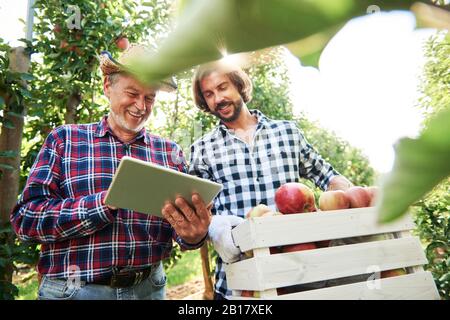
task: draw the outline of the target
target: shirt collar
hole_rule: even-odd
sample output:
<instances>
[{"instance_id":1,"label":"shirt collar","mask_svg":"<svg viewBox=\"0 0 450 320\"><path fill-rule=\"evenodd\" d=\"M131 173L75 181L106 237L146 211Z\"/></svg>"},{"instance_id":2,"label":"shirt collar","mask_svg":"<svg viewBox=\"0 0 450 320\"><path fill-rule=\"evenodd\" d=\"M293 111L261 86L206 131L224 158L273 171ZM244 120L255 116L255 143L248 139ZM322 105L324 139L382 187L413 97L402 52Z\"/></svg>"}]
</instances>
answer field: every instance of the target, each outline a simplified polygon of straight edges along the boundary
<instances>
[{"instance_id":1,"label":"shirt collar","mask_svg":"<svg viewBox=\"0 0 450 320\"><path fill-rule=\"evenodd\" d=\"M257 130L264 126L268 124L268 118L260 111L256 109L252 109L248 111L253 115L256 116L258 122L257 126ZM218 123L218 127L223 131L228 132L229 130L226 126L224 122L221 119Z\"/></svg>"},{"instance_id":2,"label":"shirt collar","mask_svg":"<svg viewBox=\"0 0 450 320\"><path fill-rule=\"evenodd\" d=\"M97 129L95 133L97 137L103 137L108 133L112 136L118 139L110 127L107 121L108 117L108 115L106 115L99 121ZM139 132L135 138L136 139L133 139L131 143L133 143L138 140L143 139L144 143L148 145L150 142L149 136L146 131L146 129L144 126Z\"/></svg>"}]
</instances>

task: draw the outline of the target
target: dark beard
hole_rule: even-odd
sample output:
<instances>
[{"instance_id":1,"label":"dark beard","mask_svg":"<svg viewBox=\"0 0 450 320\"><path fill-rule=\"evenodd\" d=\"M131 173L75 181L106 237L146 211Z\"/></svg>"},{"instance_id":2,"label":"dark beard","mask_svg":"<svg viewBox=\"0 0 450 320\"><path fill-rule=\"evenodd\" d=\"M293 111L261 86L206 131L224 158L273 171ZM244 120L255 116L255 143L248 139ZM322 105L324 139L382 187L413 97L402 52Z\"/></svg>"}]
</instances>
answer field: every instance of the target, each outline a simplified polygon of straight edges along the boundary
<instances>
[{"instance_id":1,"label":"dark beard","mask_svg":"<svg viewBox=\"0 0 450 320\"><path fill-rule=\"evenodd\" d=\"M219 107L229 105L227 104L234 105L234 109L233 113L230 117L226 118L222 117L219 112L215 111L214 110L213 114L224 122L232 122L238 119L242 110L243 104L243 100L241 99L238 100L233 102L225 102L218 104L219 105L215 108Z\"/></svg>"}]
</instances>

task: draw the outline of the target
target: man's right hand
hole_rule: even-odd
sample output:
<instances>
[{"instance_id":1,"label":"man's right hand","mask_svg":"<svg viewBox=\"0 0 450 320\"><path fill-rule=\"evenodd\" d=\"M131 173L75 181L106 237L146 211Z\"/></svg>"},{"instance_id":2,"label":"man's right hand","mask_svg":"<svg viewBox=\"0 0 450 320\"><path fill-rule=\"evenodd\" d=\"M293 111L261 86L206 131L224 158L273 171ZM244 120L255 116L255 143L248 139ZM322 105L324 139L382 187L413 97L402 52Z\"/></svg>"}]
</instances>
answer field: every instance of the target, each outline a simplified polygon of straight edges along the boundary
<instances>
[{"instance_id":1,"label":"man's right hand","mask_svg":"<svg viewBox=\"0 0 450 320\"><path fill-rule=\"evenodd\" d=\"M214 215L212 218L211 223L209 227L209 236L213 244L215 249L219 255L225 263L229 263L234 262L238 260L241 253L240 249L236 246L233 240L231 231L234 226L236 226L244 221L244 219L233 215Z\"/></svg>"}]
</instances>

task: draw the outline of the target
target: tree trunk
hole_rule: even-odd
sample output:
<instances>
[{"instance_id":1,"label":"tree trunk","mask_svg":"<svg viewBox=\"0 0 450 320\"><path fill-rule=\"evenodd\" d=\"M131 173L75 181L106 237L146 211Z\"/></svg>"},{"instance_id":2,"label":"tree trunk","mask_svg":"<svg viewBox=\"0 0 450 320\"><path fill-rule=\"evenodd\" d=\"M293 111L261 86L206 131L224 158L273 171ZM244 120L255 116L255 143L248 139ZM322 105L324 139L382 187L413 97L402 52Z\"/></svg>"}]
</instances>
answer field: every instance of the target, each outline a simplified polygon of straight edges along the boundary
<instances>
[{"instance_id":1,"label":"tree trunk","mask_svg":"<svg viewBox=\"0 0 450 320\"><path fill-rule=\"evenodd\" d=\"M201 258L202 262L202 269L205 288L204 295L203 293L203 298L206 300L213 300L214 293L212 280L210 274L210 260L208 250L208 242L205 241L203 245L200 249Z\"/></svg>"},{"instance_id":2,"label":"tree trunk","mask_svg":"<svg viewBox=\"0 0 450 320\"><path fill-rule=\"evenodd\" d=\"M81 97L78 91L75 91L70 94L69 98L67 103L65 116L64 116L66 125L67 124L72 124L77 123L77 109L78 105L81 103Z\"/></svg>"},{"instance_id":3,"label":"tree trunk","mask_svg":"<svg viewBox=\"0 0 450 320\"><path fill-rule=\"evenodd\" d=\"M180 93L179 94L179 90L176 90L176 97L174 109L175 109L174 112L172 122L170 126L170 139L174 140L176 131L178 119L179 97ZM178 81L176 84L178 88Z\"/></svg>"},{"instance_id":4,"label":"tree trunk","mask_svg":"<svg viewBox=\"0 0 450 320\"><path fill-rule=\"evenodd\" d=\"M10 120L14 125L13 130L2 126L0 137L0 151L12 151L16 153L16 156L8 158L0 157L0 163L13 167L15 169L5 169L0 168L2 172L2 176L0 180L0 222L3 224L9 221L9 215L17 200L19 190L20 170L20 158L22 138L24 123L24 118L26 114L26 108L24 105L21 116L12 115L5 111L4 118ZM10 55L10 67L11 71L24 73L28 71L30 60L29 56L25 52L23 47L19 47L11 50Z\"/></svg>"},{"instance_id":5,"label":"tree trunk","mask_svg":"<svg viewBox=\"0 0 450 320\"><path fill-rule=\"evenodd\" d=\"M9 120L15 127L11 129L2 126L0 136L0 151L13 151L16 155L13 157L0 157L0 164L6 165L12 167L11 169L0 168L1 173L0 184L0 225L5 226L9 221L9 217L12 210L16 203L19 191L20 173L20 159L21 147L24 123L24 117L26 114L26 108L24 105L20 116L11 114L7 112L4 113L4 118ZM12 49L10 53L10 70L14 72L19 72L23 73L28 71L30 63L30 57L25 52L25 48L21 47L17 47ZM5 273L0 280L12 282L12 276L14 268L12 261L9 261L5 266ZM13 244L14 238L12 235L5 241L8 246ZM5 109L8 110L8 104Z\"/></svg>"}]
</instances>

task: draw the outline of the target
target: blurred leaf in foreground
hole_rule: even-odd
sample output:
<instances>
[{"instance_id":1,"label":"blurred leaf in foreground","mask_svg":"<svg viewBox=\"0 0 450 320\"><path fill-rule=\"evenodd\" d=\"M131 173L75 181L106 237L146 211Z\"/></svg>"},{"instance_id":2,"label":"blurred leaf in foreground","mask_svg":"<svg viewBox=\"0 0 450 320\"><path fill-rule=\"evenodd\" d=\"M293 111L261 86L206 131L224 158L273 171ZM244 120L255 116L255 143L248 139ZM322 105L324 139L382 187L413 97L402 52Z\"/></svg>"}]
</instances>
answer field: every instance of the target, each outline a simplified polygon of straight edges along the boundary
<instances>
[{"instance_id":1,"label":"blurred leaf in foreground","mask_svg":"<svg viewBox=\"0 0 450 320\"><path fill-rule=\"evenodd\" d=\"M368 14L373 7L383 10L398 9L408 9L412 1L402 0L381 1L365 0L314 0L213 0L192 0L182 2L182 9L174 30L161 45L158 52L144 61L137 62L133 68L143 82L156 82L193 66L222 58L225 54L246 52L288 43L328 30L334 30L338 26L354 17Z\"/></svg>"},{"instance_id":2,"label":"blurred leaf in foreground","mask_svg":"<svg viewBox=\"0 0 450 320\"><path fill-rule=\"evenodd\" d=\"M396 147L396 158L392 172L388 175L382 186L382 194L379 205L379 218L380 222L389 222L403 215L413 203L421 198L441 181L450 175L450 107L438 113L429 123L428 127L424 130L419 138L415 139L405 138L400 140Z\"/></svg>"}]
</instances>

